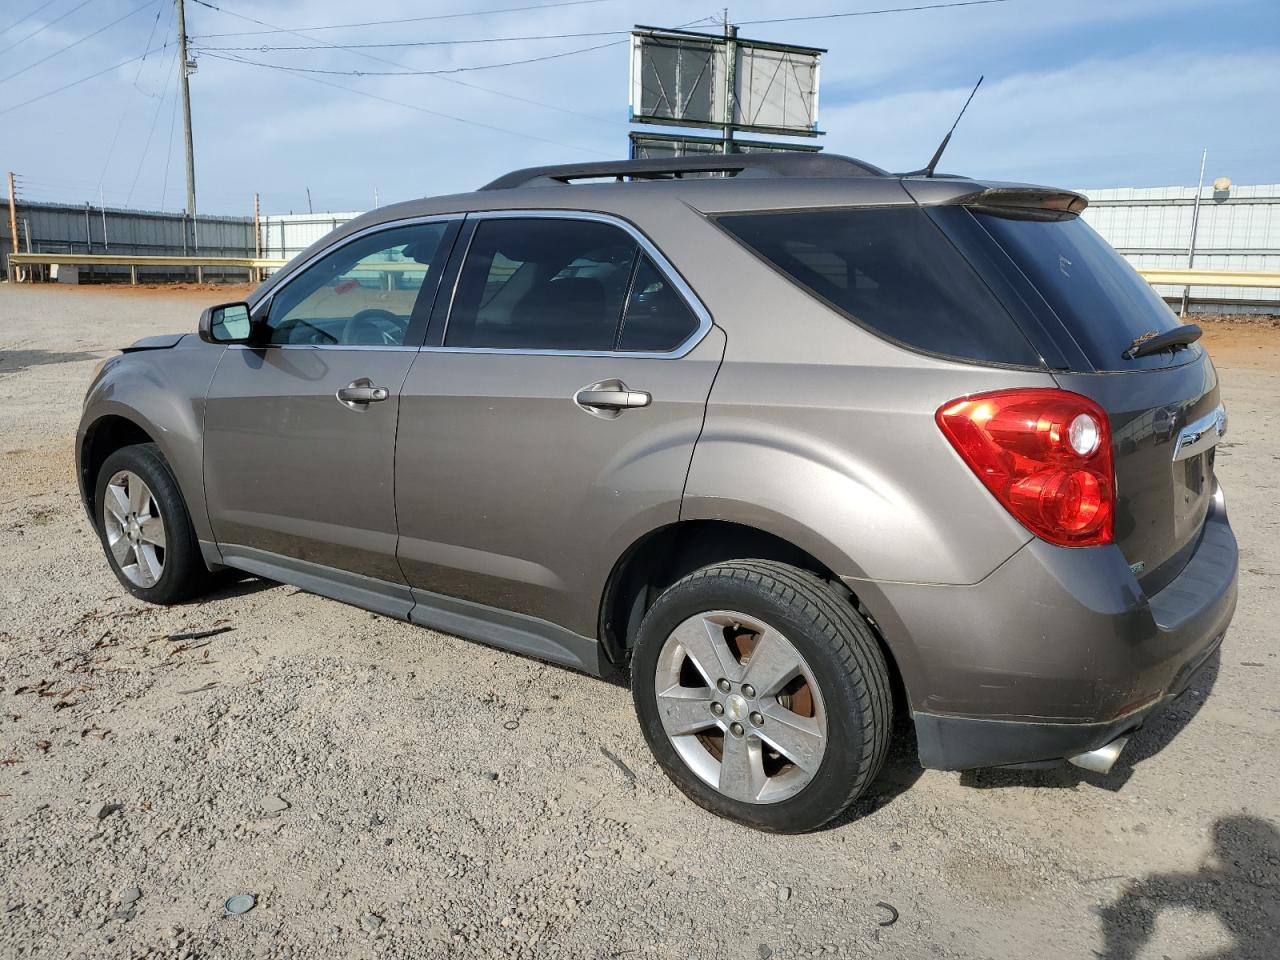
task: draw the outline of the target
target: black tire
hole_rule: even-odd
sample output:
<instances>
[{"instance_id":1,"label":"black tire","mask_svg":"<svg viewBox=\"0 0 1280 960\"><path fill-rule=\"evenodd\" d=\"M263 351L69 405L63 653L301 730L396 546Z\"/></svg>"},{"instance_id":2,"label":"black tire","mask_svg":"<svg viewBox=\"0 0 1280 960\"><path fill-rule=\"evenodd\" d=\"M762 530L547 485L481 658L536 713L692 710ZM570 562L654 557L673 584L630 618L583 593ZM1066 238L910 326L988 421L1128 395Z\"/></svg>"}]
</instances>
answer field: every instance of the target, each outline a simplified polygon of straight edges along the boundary
<instances>
[{"instance_id":1,"label":"black tire","mask_svg":"<svg viewBox=\"0 0 1280 960\"><path fill-rule=\"evenodd\" d=\"M133 595L150 603L168 605L186 600L206 589L212 577L204 562L186 504L171 470L155 443L126 446L109 455L100 469L95 486L95 525L110 568L124 587ZM111 478L121 470L128 470L140 477L151 491L158 512L163 522L166 542L162 572L153 585L141 586L132 582L114 557L108 543L104 516L106 489Z\"/></svg>"},{"instance_id":2,"label":"black tire","mask_svg":"<svg viewBox=\"0 0 1280 960\"><path fill-rule=\"evenodd\" d=\"M760 830L782 833L801 833L819 828L844 812L866 789L882 768L894 722L889 671L877 639L847 596L811 573L774 561L745 560L721 563L698 570L667 589L647 612L638 633L632 664L632 692L641 727L659 765L691 800L709 811ZM781 632L805 658L820 690L827 718L827 750L811 780L797 794L773 803L752 803L729 798L697 776L686 764L663 729L654 682L662 646L674 630L688 618L712 610L731 610L753 617Z\"/></svg>"}]
</instances>

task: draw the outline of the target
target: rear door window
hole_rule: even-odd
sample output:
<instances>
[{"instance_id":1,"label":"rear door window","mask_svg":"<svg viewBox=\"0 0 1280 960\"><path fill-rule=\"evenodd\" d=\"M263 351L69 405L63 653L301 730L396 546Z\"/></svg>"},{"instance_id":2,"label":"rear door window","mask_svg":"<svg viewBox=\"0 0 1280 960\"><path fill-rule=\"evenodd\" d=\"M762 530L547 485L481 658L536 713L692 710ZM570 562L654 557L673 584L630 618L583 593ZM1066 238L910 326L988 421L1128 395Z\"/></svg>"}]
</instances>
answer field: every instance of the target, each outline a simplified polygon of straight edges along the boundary
<instances>
[{"instance_id":1,"label":"rear door window","mask_svg":"<svg viewBox=\"0 0 1280 960\"><path fill-rule=\"evenodd\" d=\"M961 360L1039 367L1040 358L1011 316L941 231L916 207L881 209L843 209L726 215L717 219L720 225L795 283L858 324L900 345Z\"/></svg>"},{"instance_id":2,"label":"rear door window","mask_svg":"<svg viewBox=\"0 0 1280 960\"><path fill-rule=\"evenodd\" d=\"M551 218L485 219L478 224L463 266L445 333L445 347L458 347L599 352L614 350L626 297L639 248L632 237L616 226L594 221Z\"/></svg>"},{"instance_id":3,"label":"rear door window","mask_svg":"<svg viewBox=\"0 0 1280 960\"><path fill-rule=\"evenodd\" d=\"M1135 339L1145 334L1164 332L1178 327L1178 319L1148 283L1084 221L1075 216L1052 220L1017 218L984 212L973 215L1033 284L1097 371L1111 371L1168 365L1200 356L1199 345L1174 353L1166 352L1130 360L1122 356Z\"/></svg>"},{"instance_id":4,"label":"rear door window","mask_svg":"<svg viewBox=\"0 0 1280 960\"><path fill-rule=\"evenodd\" d=\"M689 338L698 328L699 320L669 279L661 272L647 255L642 255L636 267L625 309L617 349L626 352L668 352L675 349Z\"/></svg>"}]
</instances>

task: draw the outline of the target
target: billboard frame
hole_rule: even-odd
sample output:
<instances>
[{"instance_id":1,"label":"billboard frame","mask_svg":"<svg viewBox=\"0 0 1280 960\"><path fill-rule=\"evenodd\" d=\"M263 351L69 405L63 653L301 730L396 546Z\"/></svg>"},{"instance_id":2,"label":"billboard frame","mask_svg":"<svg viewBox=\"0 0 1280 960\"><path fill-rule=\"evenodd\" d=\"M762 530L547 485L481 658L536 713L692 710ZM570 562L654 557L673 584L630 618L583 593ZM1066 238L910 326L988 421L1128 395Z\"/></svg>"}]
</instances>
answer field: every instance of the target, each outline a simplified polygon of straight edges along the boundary
<instances>
[{"instance_id":1,"label":"billboard frame","mask_svg":"<svg viewBox=\"0 0 1280 960\"><path fill-rule=\"evenodd\" d=\"M629 72L629 119L632 123L653 125L728 130L739 132L783 136L815 138L824 134L815 124L810 127L782 127L770 125L726 123L722 120L693 120L652 115L639 112L641 81L638 71L641 67L637 60L638 39L649 38L658 40L687 41L706 45L714 51L717 47L725 47L725 60L732 51L735 61L737 48L744 47L810 57L814 60L812 115L818 116L820 60L826 49L799 45L738 38L735 31L727 35L636 25L631 32ZM737 93L730 91L734 101L732 109L736 109ZM736 71L736 63L731 68Z\"/></svg>"}]
</instances>

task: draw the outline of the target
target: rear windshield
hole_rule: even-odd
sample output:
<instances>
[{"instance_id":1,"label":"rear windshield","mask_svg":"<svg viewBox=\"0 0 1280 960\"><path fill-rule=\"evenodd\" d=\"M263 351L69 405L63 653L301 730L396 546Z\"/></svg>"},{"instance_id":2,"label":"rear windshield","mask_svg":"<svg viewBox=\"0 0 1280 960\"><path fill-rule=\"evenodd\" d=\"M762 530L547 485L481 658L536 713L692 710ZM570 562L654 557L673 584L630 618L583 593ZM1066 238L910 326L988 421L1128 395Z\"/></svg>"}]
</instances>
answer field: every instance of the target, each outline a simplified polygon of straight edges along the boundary
<instances>
[{"instance_id":1,"label":"rear windshield","mask_svg":"<svg viewBox=\"0 0 1280 960\"><path fill-rule=\"evenodd\" d=\"M1012 318L941 231L918 207L881 209L849 209L725 215L717 218L721 226L808 292L829 304L853 321L900 344L932 353L971 361L1040 366L1040 359Z\"/></svg>"},{"instance_id":2,"label":"rear windshield","mask_svg":"<svg viewBox=\"0 0 1280 960\"><path fill-rule=\"evenodd\" d=\"M1173 354L1166 352L1128 361L1122 356L1136 338L1148 333L1159 333L1178 327L1178 319L1148 283L1084 221L1074 216L1058 220L1017 219L988 213L974 215L1034 285L1097 370L1114 371L1179 363L1199 355L1199 346Z\"/></svg>"}]
</instances>

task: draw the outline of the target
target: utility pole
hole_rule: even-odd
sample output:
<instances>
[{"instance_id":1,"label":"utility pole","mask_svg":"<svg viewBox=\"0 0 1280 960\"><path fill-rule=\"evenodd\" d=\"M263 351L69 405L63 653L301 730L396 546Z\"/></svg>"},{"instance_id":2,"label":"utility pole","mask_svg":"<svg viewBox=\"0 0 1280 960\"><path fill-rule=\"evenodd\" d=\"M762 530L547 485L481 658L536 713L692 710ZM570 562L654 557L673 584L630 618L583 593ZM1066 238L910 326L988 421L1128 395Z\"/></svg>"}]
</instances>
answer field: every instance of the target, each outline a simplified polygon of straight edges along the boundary
<instances>
[{"instance_id":1,"label":"utility pole","mask_svg":"<svg viewBox=\"0 0 1280 960\"><path fill-rule=\"evenodd\" d=\"M10 171L7 178L8 188L9 216L9 225L11 236L12 253L17 254L19 250L19 243L16 216L16 194L14 173ZM20 280L11 261L8 265L7 275L10 281Z\"/></svg>"},{"instance_id":2,"label":"utility pole","mask_svg":"<svg viewBox=\"0 0 1280 960\"><path fill-rule=\"evenodd\" d=\"M724 92L725 108L725 121L722 134L722 152L727 155L733 152L733 138L734 128L733 124L735 113L736 55L737 45L736 40L738 29L736 25L730 23L727 7L724 11L724 34L726 38L725 51L725 88Z\"/></svg>"},{"instance_id":3,"label":"utility pole","mask_svg":"<svg viewBox=\"0 0 1280 960\"><path fill-rule=\"evenodd\" d=\"M1194 203L1190 237L1189 242L1186 266L1189 271L1193 266L1198 221L1204 182L1204 175L1207 156L1207 147L1203 150L1200 168L1199 181ZM1190 286L1184 286L1181 304L1180 316L1185 318L1187 314Z\"/></svg>"},{"instance_id":4,"label":"utility pole","mask_svg":"<svg viewBox=\"0 0 1280 960\"><path fill-rule=\"evenodd\" d=\"M262 240L260 210L260 199L259 194L255 191L254 196L254 257L260 259L262 256ZM255 267L251 273L252 278L256 282L261 282L261 269Z\"/></svg>"},{"instance_id":5,"label":"utility pole","mask_svg":"<svg viewBox=\"0 0 1280 960\"><path fill-rule=\"evenodd\" d=\"M185 26L184 0L176 0L176 24L178 37L180 69L180 87L183 109L186 162L187 199L186 212L191 221L193 248L198 251L198 241L195 224L196 210L195 169L189 86L189 73L193 64L188 58L187 37Z\"/></svg>"}]
</instances>

